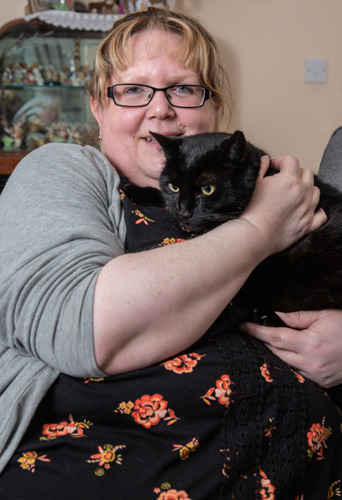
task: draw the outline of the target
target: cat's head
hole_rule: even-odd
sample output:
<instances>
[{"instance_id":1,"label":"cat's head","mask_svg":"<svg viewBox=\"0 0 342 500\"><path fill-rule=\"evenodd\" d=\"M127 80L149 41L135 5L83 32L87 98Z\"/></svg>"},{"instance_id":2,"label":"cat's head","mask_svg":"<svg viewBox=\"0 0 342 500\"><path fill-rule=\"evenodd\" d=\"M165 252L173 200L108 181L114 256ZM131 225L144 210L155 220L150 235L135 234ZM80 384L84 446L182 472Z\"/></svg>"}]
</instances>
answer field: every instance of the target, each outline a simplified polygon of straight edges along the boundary
<instances>
[{"instance_id":1,"label":"cat's head","mask_svg":"<svg viewBox=\"0 0 342 500\"><path fill-rule=\"evenodd\" d=\"M191 232L198 233L204 232L228 220L236 218L246 207L251 197L260 166L260 158L263 153L247 142L242 132L238 131L233 134L219 133L209 133L180 137L170 137L150 132L162 147L165 157L165 165L160 178L160 186L167 206L179 219L183 227Z\"/></svg>"}]
</instances>

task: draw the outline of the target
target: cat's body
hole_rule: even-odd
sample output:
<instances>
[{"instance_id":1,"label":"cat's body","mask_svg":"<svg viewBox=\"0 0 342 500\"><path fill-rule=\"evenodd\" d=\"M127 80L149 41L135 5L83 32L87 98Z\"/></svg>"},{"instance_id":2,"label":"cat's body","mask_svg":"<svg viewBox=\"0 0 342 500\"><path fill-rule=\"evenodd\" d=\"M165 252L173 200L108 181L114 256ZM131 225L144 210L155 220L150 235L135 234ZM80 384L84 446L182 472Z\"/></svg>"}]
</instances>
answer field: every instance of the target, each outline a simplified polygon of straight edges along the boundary
<instances>
[{"instance_id":1,"label":"cat's body","mask_svg":"<svg viewBox=\"0 0 342 500\"><path fill-rule=\"evenodd\" d=\"M160 180L161 192L148 188L132 188L131 195L139 203L165 204L175 215L191 235L201 234L226 221L237 218L247 206L251 198L259 171L261 157L265 153L246 141L242 132L237 132L232 135L221 133L211 133L179 138L162 136L153 134L161 145L166 157L165 165ZM288 249L267 259L256 268L232 303L262 310L288 311L333 308L342 308L342 193L322 182L315 175L315 182L321 190L320 206L327 212L328 221L319 229L307 235ZM269 175L275 174L274 170L270 168Z\"/></svg>"}]
</instances>

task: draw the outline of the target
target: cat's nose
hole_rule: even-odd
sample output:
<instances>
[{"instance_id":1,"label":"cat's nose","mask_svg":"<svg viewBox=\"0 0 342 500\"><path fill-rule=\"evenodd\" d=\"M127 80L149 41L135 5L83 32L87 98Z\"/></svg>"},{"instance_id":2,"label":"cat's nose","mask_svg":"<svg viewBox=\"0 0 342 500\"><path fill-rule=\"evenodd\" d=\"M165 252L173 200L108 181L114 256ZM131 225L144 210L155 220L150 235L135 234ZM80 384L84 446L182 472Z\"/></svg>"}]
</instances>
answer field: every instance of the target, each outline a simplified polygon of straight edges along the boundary
<instances>
[{"instance_id":1,"label":"cat's nose","mask_svg":"<svg viewBox=\"0 0 342 500\"><path fill-rule=\"evenodd\" d=\"M181 211L180 214L183 220L189 220L192 215L193 214L189 211Z\"/></svg>"},{"instance_id":2,"label":"cat's nose","mask_svg":"<svg viewBox=\"0 0 342 500\"><path fill-rule=\"evenodd\" d=\"M189 202L185 199L180 198L178 203L179 211L180 216L184 219L182 220L188 220L193 214L193 208Z\"/></svg>"}]
</instances>

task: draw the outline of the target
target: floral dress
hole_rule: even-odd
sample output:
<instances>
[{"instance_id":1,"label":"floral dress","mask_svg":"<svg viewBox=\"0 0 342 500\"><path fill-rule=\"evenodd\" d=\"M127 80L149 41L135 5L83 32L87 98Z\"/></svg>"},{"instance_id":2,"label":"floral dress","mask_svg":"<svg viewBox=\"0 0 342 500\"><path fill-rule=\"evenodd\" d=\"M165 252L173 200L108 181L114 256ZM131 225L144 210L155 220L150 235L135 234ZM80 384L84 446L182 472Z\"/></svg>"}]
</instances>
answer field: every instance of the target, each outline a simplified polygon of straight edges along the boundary
<instances>
[{"instance_id":1,"label":"floral dress","mask_svg":"<svg viewBox=\"0 0 342 500\"><path fill-rule=\"evenodd\" d=\"M40 499L113 500L210 500L223 499L254 500L258 499L321 500L342 498L342 419L339 409L323 390L310 381L306 380L274 355L261 343L234 329L204 338L178 355L150 367L101 379L82 379L61 375L45 396L18 449L0 478L0 499L13 500ZM153 207L137 207L122 192L127 228L127 252L176 243L189 237L172 220L166 210Z\"/></svg>"}]
</instances>

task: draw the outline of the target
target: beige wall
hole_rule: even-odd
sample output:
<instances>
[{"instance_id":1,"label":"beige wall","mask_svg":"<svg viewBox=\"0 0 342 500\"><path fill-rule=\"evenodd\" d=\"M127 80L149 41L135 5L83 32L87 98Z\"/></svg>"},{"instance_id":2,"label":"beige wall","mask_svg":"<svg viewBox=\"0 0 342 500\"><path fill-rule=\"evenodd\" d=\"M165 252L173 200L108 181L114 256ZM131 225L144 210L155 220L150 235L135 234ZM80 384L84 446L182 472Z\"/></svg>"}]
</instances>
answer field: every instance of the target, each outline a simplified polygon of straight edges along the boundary
<instances>
[{"instance_id":1,"label":"beige wall","mask_svg":"<svg viewBox=\"0 0 342 500\"><path fill-rule=\"evenodd\" d=\"M342 124L342 32L341 28L342 10L342 0L176 0L176 6L182 10L201 19L216 38L222 51L230 76L234 106L230 129L241 128L246 134L247 138L274 155L293 154L300 158L302 165L317 170L327 140L335 128ZM328 82L323 84L304 83L304 62L307 57L328 58ZM0 0L1 13L0 24L23 15L27 0Z\"/></svg>"},{"instance_id":2,"label":"beige wall","mask_svg":"<svg viewBox=\"0 0 342 500\"><path fill-rule=\"evenodd\" d=\"M342 31L341 27L342 11L342 0L210 0L183 0L183 4L187 12L196 14L205 22L210 31L215 34L225 56L230 74L235 110L232 126L241 128L249 138L268 150L272 155L293 154L300 158L302 165L317 170L326 143L333 130L342 123ZM325 84L304 83L304 62L307 57L328 58L328 80Z\"/></svg>"},{"instance_id":3,"label":"beige wall","mask_svg":"<svg viewBox=\"0 0 342 500\"><path fill-rule=\"evenodd\" d=\"M26 0L11 0L13 1L5 0L0 0L0 26L11 20L23 16L25 12L25 7L29 2Z\"/></svg>"}]
</instances>

